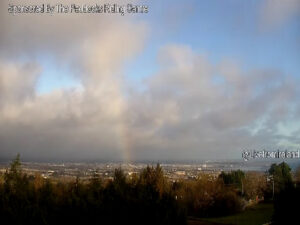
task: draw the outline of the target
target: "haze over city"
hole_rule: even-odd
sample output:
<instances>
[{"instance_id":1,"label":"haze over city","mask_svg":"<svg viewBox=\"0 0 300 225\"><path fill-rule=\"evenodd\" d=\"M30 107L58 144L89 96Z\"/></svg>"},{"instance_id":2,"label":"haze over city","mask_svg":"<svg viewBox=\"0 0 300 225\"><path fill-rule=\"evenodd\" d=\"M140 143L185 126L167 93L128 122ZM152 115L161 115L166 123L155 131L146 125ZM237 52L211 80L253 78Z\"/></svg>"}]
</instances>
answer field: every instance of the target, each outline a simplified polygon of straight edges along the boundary
<instances>
[{"instance_id":1,"label":"haze over city","mask_svg":"<svg viewBox=\"0 0 300 225\"><path fill-rule=\"evenodd\" d=\"M300 120L299 66L300 52L300 4L298 0L204 1L132 1L132 4L148 5L148 13L117 15L108 14L96 15L77 14L35 15L31 14L13 15L7 13L7 4L21 1L0 1L0 158L9 159L19 153L24 160L122 160L126 161L143 160L183 160L240 159L243 149L264 149L271 150L282 149L295 150L299 148ZM91 0L71 0L78 4L94 4L100 2ZM26 0L26 4L43 4L42 0ZM110 3L125 4L129 2L115 0ZM60 3L71 3L64 0Z\"/></svg>"}]
</instances>

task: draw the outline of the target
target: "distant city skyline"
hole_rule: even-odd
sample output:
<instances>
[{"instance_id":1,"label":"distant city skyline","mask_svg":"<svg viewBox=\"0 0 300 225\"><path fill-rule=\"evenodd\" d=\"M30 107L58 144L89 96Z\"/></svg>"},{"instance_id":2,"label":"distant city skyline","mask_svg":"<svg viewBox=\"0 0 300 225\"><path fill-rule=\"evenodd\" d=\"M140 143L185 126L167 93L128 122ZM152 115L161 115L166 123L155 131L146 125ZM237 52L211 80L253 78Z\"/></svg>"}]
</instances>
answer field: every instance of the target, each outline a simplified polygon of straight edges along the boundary
<instances>
[{"instance_id":1,"label":"distant city skyline","mask_svg":"<svg viewBox=\"0 0 300 225\"><path fill-rule=\"evenodd\" d=\"M107 160L134 161L166 161L242 159L242 152L246 149L269 150L300 150L300 65L300 0L225 0L153 1L139 0L129 2L122 0L106 1L106 3L125 5L129 3L148 6L148 13L122 14L19 14L13 15L8 13L8 4L22 4L15 0L2 0L0 7L0 159L9 159L20 153L22 158L29 160L53 161ZM73 0L60 2L66 4L98 4L103 3L95 0ZM26 0L21 3L30 5L45 4L43 0Z\"/></svg>"}]
</instances>

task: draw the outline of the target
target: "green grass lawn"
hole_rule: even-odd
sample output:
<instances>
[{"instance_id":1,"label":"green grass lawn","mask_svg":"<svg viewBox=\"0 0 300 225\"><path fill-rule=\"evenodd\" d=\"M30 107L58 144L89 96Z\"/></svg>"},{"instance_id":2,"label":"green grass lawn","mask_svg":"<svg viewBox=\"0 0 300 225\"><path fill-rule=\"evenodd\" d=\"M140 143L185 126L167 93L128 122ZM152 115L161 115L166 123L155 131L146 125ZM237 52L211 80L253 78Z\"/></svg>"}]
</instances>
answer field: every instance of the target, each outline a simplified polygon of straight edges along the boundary
<instances>
[{"instance_id":1,"label":"green grass lawn","mask_svg":"<svg viewBox=\"0 0 300 225\"><path fill-rule=\"evenodd\" d=\"M240 213L233 215L224 217L214 218L206 218L202 220L204 221L211 222L220 224L224 224L245 225L261 225L271 221L272 216L273 212L273 204L269 203L261 203L257 205L247 209L244 211Z\"/></svg>"}]
</instances>

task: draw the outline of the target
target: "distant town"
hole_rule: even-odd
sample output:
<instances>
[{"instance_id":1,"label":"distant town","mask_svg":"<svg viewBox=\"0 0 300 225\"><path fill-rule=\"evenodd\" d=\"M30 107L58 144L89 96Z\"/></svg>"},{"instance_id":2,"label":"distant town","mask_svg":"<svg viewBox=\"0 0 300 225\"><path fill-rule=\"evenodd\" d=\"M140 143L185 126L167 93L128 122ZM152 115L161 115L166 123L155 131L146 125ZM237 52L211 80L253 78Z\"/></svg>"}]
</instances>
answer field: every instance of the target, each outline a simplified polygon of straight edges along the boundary
<instances>
[{"instance_id":1,"label":"distant town","mask_svg":"<svg viewBox=\"0 0 300 225\"><path fill-rule=\"evenodd\" d=\"M23 172L30 176L40 175L46 179L51 178L52 180L69 181L78 178L83 181L88 181L95 175L104 180L112 180L113 178L115 169L121 168L130 180L134 176L139 175L144 168L148 166L156 166L156 163L123 163L119 162L95 163L84 163L86 162L77 163L73 162L57 163L22 162L22 168ZM198 179L201 174L208 174L213 179L217 178L222 171L231 171L236 170L261 172L262 173L266 172L274 161L261 161L256 161L249 162L239 161L205 161L201 163L160 163L161 166L167 179L174 182L180 180L193 180ZM10 162L2 162L0 165L0 174L5 172L9 165ZM290 165L295 168L298 162L299 161L293 161Z\"/></svg>"}]
</instances>

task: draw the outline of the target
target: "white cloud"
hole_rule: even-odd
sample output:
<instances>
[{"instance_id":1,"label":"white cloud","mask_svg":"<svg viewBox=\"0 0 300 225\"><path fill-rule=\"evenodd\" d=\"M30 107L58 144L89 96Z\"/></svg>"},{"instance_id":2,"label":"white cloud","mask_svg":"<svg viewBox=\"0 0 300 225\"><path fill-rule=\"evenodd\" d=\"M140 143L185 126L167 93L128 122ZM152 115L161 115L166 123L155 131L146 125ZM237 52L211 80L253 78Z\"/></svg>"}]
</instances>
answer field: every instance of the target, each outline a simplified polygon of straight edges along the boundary
<instances>
[{"instance_id":1,"label":"white cloud","mask_svg":"<svg viewBox=\"0 0 300 225\"><path fill-rule=\"evenodd\" d=\"M17 103L29 97L33 97L37 78L40 72L40 68L34 63L20 64L16 64L0 62L0 108L7 103L13 102Z\"/></svg>"}]
</instances>

